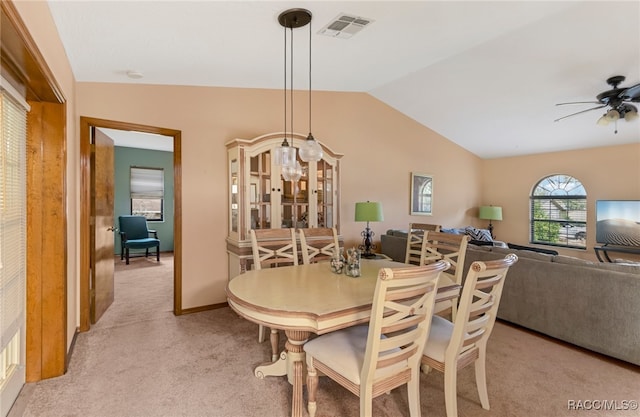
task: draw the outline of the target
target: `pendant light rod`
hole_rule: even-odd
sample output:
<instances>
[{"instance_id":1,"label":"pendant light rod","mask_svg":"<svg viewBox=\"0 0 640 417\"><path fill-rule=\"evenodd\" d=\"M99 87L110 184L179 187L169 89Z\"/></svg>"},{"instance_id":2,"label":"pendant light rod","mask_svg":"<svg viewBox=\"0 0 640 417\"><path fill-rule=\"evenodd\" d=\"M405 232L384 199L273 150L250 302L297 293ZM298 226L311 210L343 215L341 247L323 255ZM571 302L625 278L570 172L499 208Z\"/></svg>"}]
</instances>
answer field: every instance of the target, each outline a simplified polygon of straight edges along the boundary
<instances>
[{"instance_id":1,"label":"pendant light rod","mask_svg":"<svg viewBox=\"0 0 640 417\"><path fill-rule=\"evenodd\" d=\"M284 88L283 92L284 100L284 140L281 146L289 146L287 139L287 133L286 135L287 129L287 42L286 25L283 29L284 38L283 36L284 43L283 41L284 47L284 84L283 82Z\"/></svg>"},{"instance_id":2,"label":"pendant light rod","mask_svg":"<svg viewBox=\"0 0 640 417\"><path fill-rule=\"evenodd\" d=\"M291 141L291 146L293 146L294 119L294 87L293 83L294 73L293 75L294 67L293 63L294 61L294 46L293 48L294 40L294 35L293 28L290 28L290 121L291 129L290 127Z\"/></svg>"},{"instance_id":3,"label":"pendant light rod","mask_svg":"<svg viewBox=\"0 0 640 417\"><path fill-rule=\"evenodd\" d=\"M311 129L312 103L311 95L312 89L312 53L311 49L312 41L312 35L311 22L309 22L309 98L308 96L309 102L309 137L313 137L311 133Z\"/></svg>"}]
</instances>

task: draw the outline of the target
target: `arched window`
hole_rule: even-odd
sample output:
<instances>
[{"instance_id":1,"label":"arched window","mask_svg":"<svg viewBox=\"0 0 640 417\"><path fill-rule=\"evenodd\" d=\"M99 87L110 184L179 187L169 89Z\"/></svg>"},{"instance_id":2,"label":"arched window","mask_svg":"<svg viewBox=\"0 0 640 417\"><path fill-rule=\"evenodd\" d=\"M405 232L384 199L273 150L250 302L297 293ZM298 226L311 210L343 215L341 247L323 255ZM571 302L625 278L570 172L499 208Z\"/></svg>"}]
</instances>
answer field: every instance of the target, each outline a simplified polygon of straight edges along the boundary
<instances>
[{"instance_id":1,"label":"arched window","mask_svg":"<svg viewBox=\"0 0 640 417\"><path fill-rule=\"evenodd\" d=\"M587 192L579 180L571 176L560 174L555 174L542 179L534 186L530 200L531 219L530 230L530 243L586 249Z\"/></svg>"}]
</instances>

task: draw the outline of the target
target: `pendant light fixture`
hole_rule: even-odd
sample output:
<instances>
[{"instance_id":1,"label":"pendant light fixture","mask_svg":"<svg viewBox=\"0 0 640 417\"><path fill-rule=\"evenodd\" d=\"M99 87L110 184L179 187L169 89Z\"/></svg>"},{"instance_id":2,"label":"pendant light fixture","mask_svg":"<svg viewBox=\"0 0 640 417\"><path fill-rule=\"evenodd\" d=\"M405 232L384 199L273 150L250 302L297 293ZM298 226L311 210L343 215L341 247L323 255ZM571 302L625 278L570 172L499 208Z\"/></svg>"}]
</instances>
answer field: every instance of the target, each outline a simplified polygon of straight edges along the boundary
<instances>
[{"instance_id":1,"label":"pendant light fixture","mask_svg":"<svg viewBox=\"0 0 640 417\"><path fill-rule=\"evenodd\" d=\"M287 10L281 13L278 18L279 23L284 29L284 134L285 136L282 145L274 150L274 162L282 167L281 171L283 178L287 181L297 182L303 176L303 170L301 164L296 158L296 149L293 145L293 119L294 108L293 97L293 29L307 25L311 20L311 14L308 10L295 8ZM290 74L290 123L291 145L289 145L287 138L287 36L286 32L288 28L290 31L290 46L291 50L290 57L290 63L291 67Z\"/></svg>"},{"instance_id":2,"label":"pendant light fixture","mask_svg":"<svg viewBox=\"0 0 640 417\"><path fill-rule=\"evenodd\" d=\"M312 47L311 49L312 41L311 42L312 37L311 20L309 23L309 91L308 95L309 103L309 135L300 147L300 158L306 162L322 160L323 152L322 148L313 136L311 132L312 100L311 96L312 92Z\"/></svg>"}]
</instances>

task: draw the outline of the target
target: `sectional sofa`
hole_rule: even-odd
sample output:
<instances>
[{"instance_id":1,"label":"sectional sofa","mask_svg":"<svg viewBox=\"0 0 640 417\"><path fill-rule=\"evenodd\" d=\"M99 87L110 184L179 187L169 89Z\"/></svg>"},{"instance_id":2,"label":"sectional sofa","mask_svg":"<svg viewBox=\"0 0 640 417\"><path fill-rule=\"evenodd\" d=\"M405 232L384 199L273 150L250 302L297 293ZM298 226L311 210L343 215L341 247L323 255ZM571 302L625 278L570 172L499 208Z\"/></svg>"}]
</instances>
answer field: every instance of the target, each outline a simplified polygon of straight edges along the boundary
<instances>
[{"instance_id":1,"label":"sectional sofa","mask_svg":"<svg viewBox=\"0 0 640 417\"><path fill-rule=\"evenodd\" d=\"M510 270L505 283L498 313L498 318L587 349L640 366L640 264L626 263L598 263L567 256L546 254L524 249L514 249L492 246L480 246L469 244L465 259L465 275L471 263L477 260L484 261L502 258L509 253L515 253L520 259ZM396 260L404 261L399 257L402 244L399 235L382 241L382 253Z\"/></svg>"}]
</instances>

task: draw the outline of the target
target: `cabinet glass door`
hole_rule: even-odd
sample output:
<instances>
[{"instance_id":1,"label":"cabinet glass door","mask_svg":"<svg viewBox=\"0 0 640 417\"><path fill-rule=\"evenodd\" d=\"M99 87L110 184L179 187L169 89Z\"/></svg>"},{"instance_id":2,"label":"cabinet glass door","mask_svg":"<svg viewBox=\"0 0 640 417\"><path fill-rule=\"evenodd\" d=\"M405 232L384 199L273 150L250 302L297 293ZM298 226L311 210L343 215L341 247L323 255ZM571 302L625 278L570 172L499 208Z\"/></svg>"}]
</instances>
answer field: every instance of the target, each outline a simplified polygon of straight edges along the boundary
<instances>
[{"instance_id":1,"label":"cabinet glass door","mask_svg":"<svg viewBox=\"0 0 640 417\"><path fill-rule=\"evenodd\" d=\"M234 159L230 161L230 192L231 190L230 201L231 206L230 209L230 226L231 232L238 233L239 221L239 200L238 169L238 159Z\"/></svg>"},{"instance_id":2,"label":"cabinet glass door","mask_svg":"<svg viewBox=\"0 0 640 417\"><path fill-rule=\"evenodd\" d=\"M271 153L268 151L259 154L250 158L250 177L248 194L250 211L249 215L250 223L249 225L251 229L263 229L271 227L271 199L272 195L271 188Z\"/></svg>"},{"instance_id":3,"label":"cabinet glass door","mask_svg":"<svg viewBox=\"0 0 640 417\"><path fill-rule=\"evenodd\" d=\"M316 170L317 174L317 195L318 227L332 227L336 226L334 212L334 195L335 189L334 166L325 160L318 161Z\"/></svg>"},{"instance_id":4,"label":"cabinet glass door","mask_svg":"<svg viewBox=\"0 0 640 417\"><path fill-rule=\"evenodd\" d=\"M308 164L298 159L302 167L303 175L298 181L287 181L280 175L281 190L283 189L281 203L281 227L286 228L301 228L308 227L309 193Z\"/></svg>"}]
</instances>

